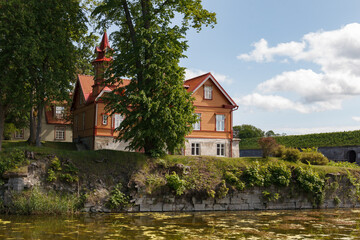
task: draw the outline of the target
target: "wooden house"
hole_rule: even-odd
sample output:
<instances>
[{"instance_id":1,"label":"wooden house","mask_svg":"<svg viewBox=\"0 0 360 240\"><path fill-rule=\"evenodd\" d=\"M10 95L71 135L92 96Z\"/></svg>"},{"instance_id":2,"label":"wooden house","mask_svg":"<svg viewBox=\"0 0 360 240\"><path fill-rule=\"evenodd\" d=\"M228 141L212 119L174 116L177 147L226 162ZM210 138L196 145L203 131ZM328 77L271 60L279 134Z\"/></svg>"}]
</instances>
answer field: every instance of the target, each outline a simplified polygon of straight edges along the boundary
<instances>
[{"instance_id":1,"label":"wooden house","mask_svg":"<svg viewBox=\"0 0 360 240\"><path fill-rule=\"evenodd\" d=\"M187 141L183 154L188 155L206 155L235 157L239 156L238 140L233 139L232 120L233 122L233 112L238 107L236 104L211 74L211 72L198 77L190 79L184 82L184 87L196 98L194 103L199 120L194 126L193 132L186 137ZM100 99L103 95L114 90L115 86L103 86L104 76L104 71L109 65L112 59L105 56L106 52L110 47L106 33L104 33L100 46L96 48L97 57L92 63L95 69L95 77L86 75L78 75L73 97L73 101L71 109L74 117L73 136L74 142L83 144L89 149L106 149L125 150L127 143L120 141L115 141L118 134L115 130L120 124L123 119L120 114L113 114L111 117L105 110L105 103ZM131 81L124 79L122 84L127 85Z\"/></svg>"}]
</instances>

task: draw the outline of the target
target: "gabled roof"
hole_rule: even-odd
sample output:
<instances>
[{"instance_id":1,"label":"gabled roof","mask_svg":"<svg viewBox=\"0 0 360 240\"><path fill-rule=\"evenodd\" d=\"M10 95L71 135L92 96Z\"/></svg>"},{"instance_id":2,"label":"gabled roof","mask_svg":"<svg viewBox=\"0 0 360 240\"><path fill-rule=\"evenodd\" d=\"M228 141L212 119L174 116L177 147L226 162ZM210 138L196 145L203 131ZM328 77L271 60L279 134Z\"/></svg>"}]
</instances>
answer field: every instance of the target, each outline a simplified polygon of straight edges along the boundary
<instances>
[{"instance_id":1,"label":"gabled roof","mask_svg":"<svg viewBox=\"0 0 360 240\"><path fill-rule=\"evenodd\" d=\"M54 101L50 106L46 105L45 108L45 116L47 124L67 125L69 125L72 123L70 121L63 118L60 119L56 118L54 113L55 109L53 108L57 105ZM64 114L68 114L66 111ZM58 106L61 105L63 104L58 104Z\"/></svg>"},{"instance_id":2,"label":"gabled roof","mask_svg":"<svg viewBox=\"0 0 360 240\"><path fill-rule=\"evenodd\" d=\"M213 75L209 72L209 73L204 74L194 78L184 81L184 86L188 87L187 88L187 91L190 92L194 93L195 92L208 80L212 81L223 94L231 104L232 105L235 107L237 107L237 105L234 101L221 86L216 80Z\"/></svg>"}]
</instances>

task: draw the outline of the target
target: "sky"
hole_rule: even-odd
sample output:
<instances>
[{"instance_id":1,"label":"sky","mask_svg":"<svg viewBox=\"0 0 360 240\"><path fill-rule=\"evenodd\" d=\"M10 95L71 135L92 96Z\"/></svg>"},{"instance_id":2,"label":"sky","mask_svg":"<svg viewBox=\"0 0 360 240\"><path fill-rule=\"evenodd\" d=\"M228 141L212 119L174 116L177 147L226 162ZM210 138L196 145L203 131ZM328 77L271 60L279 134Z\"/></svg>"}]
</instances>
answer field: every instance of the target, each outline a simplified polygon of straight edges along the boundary
<instances>
[{"instance_id":1,"label":"sky","mask_svg":"<svg viewBox=\"0 0 360 240\"><path fill-rule=\"evenodd\" d=\"M251 124L265 131L272 130L276 133L288 135L339 131L360 130L360 0L237 0L203 0L203 6L210 11L216 12L218 24L213 28L205 28L199 33L191 29L187 36L189 47L186 53L187 58L181 60L181 65L187 68L186 77L190 78L210 71L239 106L238 110L234 112L234 125Z\"/></svg>"}]
</instances>

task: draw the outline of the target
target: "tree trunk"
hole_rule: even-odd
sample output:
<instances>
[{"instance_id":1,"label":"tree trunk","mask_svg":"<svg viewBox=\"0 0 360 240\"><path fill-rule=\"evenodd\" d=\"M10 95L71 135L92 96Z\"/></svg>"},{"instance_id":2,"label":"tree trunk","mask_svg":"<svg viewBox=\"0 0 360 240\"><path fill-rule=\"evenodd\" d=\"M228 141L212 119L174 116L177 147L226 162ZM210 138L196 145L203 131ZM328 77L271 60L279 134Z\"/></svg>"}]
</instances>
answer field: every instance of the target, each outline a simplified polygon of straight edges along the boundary
<instances>
[{"instance_id":1,"label":"tree trunk","mask_svg":"<svg viewBox=\"0 0 360 240\"><path fill-rule=\"evenodd\" d=\"M36 120L36 116L34 116L34 108L32 107L30 111L30 127L29 125L30 135L28 141L29 144L34 145L36 141L35 130Z\"/></svg>"},{"instance_id":2,"label":"tree trunk","mask_svg":"<svg viewBox=\"0 0 360 240\"><path fill-rule=\"evenodd\" d=\"M42 123L41 125L41 120L44 107L42 103L40 103L39 105L38 103L37 109L38 107L37 111L38 109L37 117L37 121L36 138L36 146L39 147L41 146L41 136L40 138Z\"/></svg>"},{"instance_id":3,"label":"tree trunk","mask_svg":"<svg viewBox=\"0 0 360 240\"><path fill-rule=\"evenodd\" d=\"M5 116L6 106L0 105L0 153L2 149L2 143L4 130L5 120Z\"/></svg>"}]
</instances>

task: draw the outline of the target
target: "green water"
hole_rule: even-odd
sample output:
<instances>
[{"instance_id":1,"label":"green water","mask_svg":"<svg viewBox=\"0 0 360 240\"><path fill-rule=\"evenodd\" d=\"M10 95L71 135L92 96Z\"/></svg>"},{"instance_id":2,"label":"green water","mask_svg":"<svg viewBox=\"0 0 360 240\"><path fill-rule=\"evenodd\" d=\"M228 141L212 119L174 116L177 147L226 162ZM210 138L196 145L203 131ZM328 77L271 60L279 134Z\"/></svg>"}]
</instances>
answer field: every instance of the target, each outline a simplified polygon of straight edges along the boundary
<instances>
[{"instance_id":1,"label":"green water","mask_svg":"<svg viewBox=\"0 0 360 240\"><path fill-rule=\"evenodd\" d=\"M203 239L360 239L360 210L312 210L310 211L280 211L246 212L222 212L200 213L149 213L94 215L69 216L65 217L55 216L12 216L0 215L0 239L74 239Z\"/></svg>"}]
</instances>

